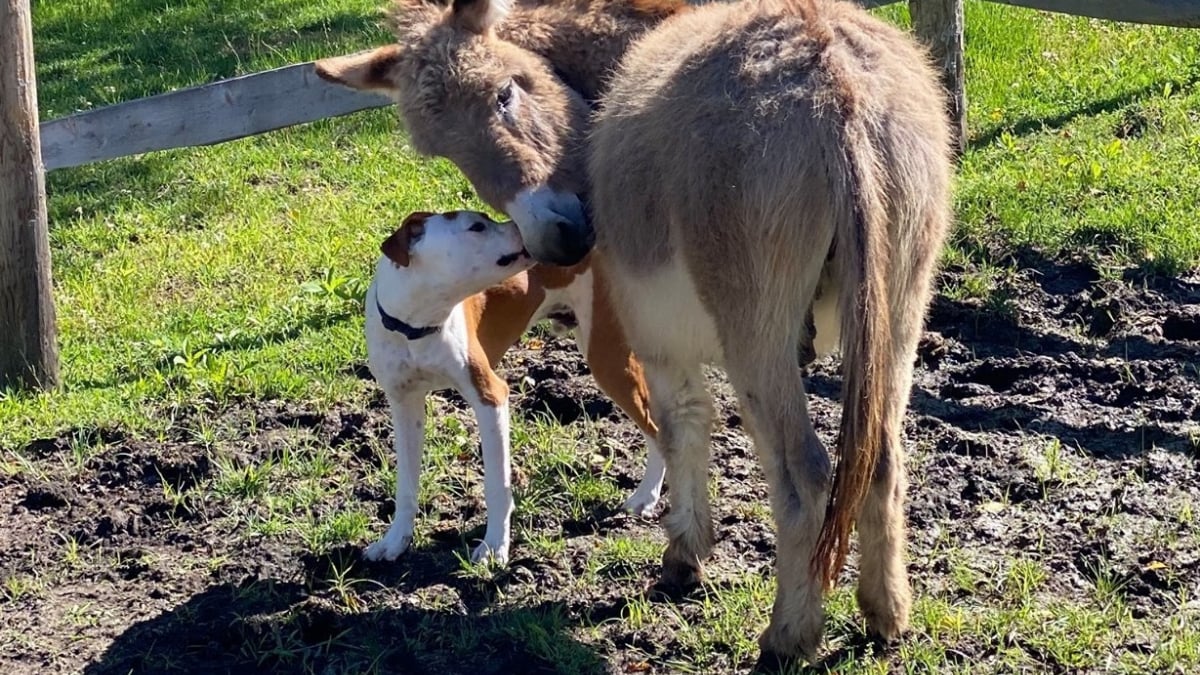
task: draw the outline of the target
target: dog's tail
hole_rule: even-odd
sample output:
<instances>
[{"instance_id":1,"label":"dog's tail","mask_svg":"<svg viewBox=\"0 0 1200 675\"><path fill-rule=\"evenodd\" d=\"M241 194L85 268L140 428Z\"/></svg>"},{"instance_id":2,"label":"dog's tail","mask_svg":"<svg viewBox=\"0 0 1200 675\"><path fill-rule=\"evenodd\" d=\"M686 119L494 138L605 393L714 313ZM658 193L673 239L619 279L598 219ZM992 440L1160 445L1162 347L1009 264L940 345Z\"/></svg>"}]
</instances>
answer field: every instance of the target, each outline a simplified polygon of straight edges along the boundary
<instances>
[{"instance_id":1,"label":"dog's tail","mask_svg":"<svg viewBox=\"0 0 1200 675\"><path fill-rule=\"evenodd\" d=\"M888 280L889 258L886 185L867 125L850 99L843 101L838 143L839 152L832 177L844 198L835 232L835 254L839 268L845 273L839 298L843 360L843 413L836 452L838 459L824 521L814 552L811 567L828 589L845 563L851 533L878 463L885 436L885 413L896 359L892 348Z\"/></svg>"}]
</instances>

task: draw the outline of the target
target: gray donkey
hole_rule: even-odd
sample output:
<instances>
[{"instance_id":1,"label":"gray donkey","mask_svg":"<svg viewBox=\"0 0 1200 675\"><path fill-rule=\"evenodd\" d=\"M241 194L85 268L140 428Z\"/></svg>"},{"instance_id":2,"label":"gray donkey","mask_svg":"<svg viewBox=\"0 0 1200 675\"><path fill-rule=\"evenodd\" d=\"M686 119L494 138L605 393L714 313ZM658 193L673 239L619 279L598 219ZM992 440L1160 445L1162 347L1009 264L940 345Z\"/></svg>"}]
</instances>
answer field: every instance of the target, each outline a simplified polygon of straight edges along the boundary
<instances>
[{"instance_id":1,"label":"gray donkey","mask_svg":"<svg viewBox=\"0 0 1200 675\"><path fill-rule=\"evenodd\" d=\"M902 421L909 397L915 352L930 297L934 268L948 229L952 164L944 97L926 54L908 36L849 3L817 0L751 0L663 10L653 26L618 50L594 25L605 7L647 6L645 0L594 0L563 3L556 22L541 24L529 18L555 2L527 2L511 9L497 0L455 0L450 7L423 0L398 0L389 16L398 44L317 64L321 75L353 87L391 92L417 151L456 162L484 200L517 221L529 253L542 262L573 266L588 257L597 275L606 279L630 344L645 368L671 492L662 580L677 584L695 583L714 540L707 490L712 405L701 365L720 364L728 372L766 475L777 532L777 593L770 624L759 640L764 652L814 657L822 639L822 595L844 563L855 522L860 536L859 603L873 632L890 640L906 630L912 596L904 565ZM816 312L818 341L839 340L843 358L843 407L836 472L810 421L797 352L819 281L832 306ZM544 46L547 33L594 40L598 57L619 53L596 114L567 82L574 62ZM577 12L578 22L561 21L563 13ZM523 30L505 31L511 20Z\"/></svg>"}]
</instances>

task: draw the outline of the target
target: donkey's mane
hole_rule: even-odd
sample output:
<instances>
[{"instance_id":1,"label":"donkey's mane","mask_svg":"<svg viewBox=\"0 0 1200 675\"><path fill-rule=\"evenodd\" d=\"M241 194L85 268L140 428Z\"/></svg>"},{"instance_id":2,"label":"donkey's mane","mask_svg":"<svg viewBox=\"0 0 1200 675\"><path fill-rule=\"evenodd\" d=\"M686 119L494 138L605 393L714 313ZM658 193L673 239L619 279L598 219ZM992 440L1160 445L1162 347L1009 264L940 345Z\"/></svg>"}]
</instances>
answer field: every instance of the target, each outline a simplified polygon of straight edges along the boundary
<instances>
[{"instance_id":1,"label":"donkey's mane","mask_svg":"<svg viewBox=\"0 0 1200 675\"><path fill-rule=\"evenodd\" d=\"M559 78L589 101L599 100L619 60L632 42L644 32L670 17L692 9L685 0L513 0L499 11L505 17L494 26L494 36L538 55L552 64ZM385 21L402 46L427 36L429 27L445 19L453 0L391 0ZM459 6L469 5L482 0L460 0Z\"/></svg>"}]
</instances>

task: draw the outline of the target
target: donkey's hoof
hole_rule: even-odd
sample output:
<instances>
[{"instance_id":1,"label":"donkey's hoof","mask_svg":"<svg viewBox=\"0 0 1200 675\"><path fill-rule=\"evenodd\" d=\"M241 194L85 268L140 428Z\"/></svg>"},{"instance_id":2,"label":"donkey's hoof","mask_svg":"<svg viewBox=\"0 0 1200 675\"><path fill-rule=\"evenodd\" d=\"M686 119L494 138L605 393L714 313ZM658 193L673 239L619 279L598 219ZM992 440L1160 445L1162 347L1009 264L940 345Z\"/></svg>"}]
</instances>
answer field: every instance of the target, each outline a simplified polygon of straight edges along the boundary
<instances>
[{"instance_id":1,"label":"donkey's hoof","mask_svg":"<svg viewBox=\"0 0 1200 675\"><path fill-rule=\"evenodd\" d=\"M803 667L806 662L805 659L792 656L786 656L772 651L760 649L760 655L751 672L757 675L781 675L785 673L806 672Z\"/></svg>"},{"instance_id":2,"label":"donkey's hoof","mask_svg":"<svg viewBox=\"0 0 1200 675\"><path fill-rule=\"evenodd\" d=\"M781 662L804 660L815 664L822 639L823 625L819 622L810 626L811 622L791 623L773 621L759 638L760 650L765 657L769 655Z\"/></svg>"},{"instance_id":3,"label":"donkey's hoof","mask_svg":"<svg viewBox=\"0 0 1200 675\"><path fill-rule=\"evenodd\" d=\"M676 559L664 558L659 582L660 586L676 589L689 589L699 585L703 577L703 571L699 563L691 563Z\"/></svg>"},{"instance_id":4,"label":"donkey's hoof","mask_svg":"<svg viewBox=\"0 0 1200 675\"><path fill-rule=\"evenodd\" d=\"M868 633L873 637L887 643L899 640L909 627L909 615L911 604L911 594L906 583L902 590L885 597L875 596L869 597L859 592L858 602L868 626Z\"/></svg>"}]
</instances>

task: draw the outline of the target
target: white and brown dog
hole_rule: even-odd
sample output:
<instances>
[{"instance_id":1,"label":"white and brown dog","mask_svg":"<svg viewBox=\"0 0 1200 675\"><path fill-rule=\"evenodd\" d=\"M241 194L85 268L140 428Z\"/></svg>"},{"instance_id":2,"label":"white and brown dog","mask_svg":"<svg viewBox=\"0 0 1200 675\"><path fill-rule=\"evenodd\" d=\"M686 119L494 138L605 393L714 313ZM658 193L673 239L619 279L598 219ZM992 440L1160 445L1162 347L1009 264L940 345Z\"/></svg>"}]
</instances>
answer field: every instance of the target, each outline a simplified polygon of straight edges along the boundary
<instances>
[{"instance_id":1,"label":"white and brown dog","mask_svg":"<svg viewBox=\"0 0 1200 675\"><path fill-rule=\"evenodd\" d=\"M647 439L647 472L624 508L638 515L648 515L659 500L665 468L654 441L657 430L648 414L648 394L640 366L627 345L602 284L585 263L567 269L533 265L514 223L497 223L481 213L460 211L440 214L414 213L382 244L375 275L366 295L366 333L369 368L389 400L394 427L397 474L394 518L385 536L365 549L368 560L393 560L409 547L414 531L424 434L426 394L436 389L453 388L470 404L476 416L482 445L487 522L484 540L472 553L473 562L490 557L504 564L508 558L512 509L508 398L508 385L493 371L503 355L532 324L563 308L572 309L578 323L577 342L599 386L635 421Z\"/></svg>"}]
</instances>

